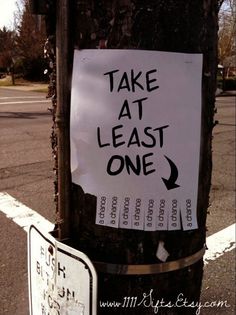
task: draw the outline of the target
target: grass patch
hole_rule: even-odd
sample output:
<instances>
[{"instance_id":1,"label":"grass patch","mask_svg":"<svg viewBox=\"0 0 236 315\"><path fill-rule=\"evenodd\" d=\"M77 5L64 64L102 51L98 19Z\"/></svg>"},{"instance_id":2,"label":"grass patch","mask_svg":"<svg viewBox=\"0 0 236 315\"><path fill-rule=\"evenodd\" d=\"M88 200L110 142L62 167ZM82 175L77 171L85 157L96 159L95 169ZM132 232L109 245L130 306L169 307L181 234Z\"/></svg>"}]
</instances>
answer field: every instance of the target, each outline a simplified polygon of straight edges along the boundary
<instances>
[{"instance_id":1,"label":"grass patch","mask_svg":"<svg viewBox=\"0 0 236 315\"><path fill-rule=\"evenodd\" d=\"M25 80L20 77L15 77L15 85L12 84L12 79L9 75L4 78L0 79L0 87L10 87L14 88L19 89L22 87L23 91L24 89L26 90L36 92L48 93L48 85L50 84L43 82L32 82Z\"/></svg>"},{"instance_id":2,"label":"grass patch","mask_svg":"<svg viewBox=\"0 0 236 315\"><path fill-rule=\"evenodd\" d=\"M1 79L0 80L0 86L12 86L12 80L10 76L6 76L5 78Z\"/></svg>"}]
</instances>

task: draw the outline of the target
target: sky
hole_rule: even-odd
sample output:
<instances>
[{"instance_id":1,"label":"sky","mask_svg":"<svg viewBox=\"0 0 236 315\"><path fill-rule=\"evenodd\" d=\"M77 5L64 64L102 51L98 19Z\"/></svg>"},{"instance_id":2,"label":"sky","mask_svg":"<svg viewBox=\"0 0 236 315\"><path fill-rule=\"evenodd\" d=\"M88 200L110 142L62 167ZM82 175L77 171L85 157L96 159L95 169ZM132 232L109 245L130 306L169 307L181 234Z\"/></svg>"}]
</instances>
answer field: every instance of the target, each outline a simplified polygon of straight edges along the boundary
<instances>
[{"instance_id":1,"label":"sky","mask_svg":"<svg viewBox=\"0 0 236 315\"><path fill-rule=\"evenodd\" d=\"M16 0L0 0L0 27L2 30L3 26L6 26L8 28L12 28L13 24L14 11L16 11Z\"/></svg>"}]
</instances>

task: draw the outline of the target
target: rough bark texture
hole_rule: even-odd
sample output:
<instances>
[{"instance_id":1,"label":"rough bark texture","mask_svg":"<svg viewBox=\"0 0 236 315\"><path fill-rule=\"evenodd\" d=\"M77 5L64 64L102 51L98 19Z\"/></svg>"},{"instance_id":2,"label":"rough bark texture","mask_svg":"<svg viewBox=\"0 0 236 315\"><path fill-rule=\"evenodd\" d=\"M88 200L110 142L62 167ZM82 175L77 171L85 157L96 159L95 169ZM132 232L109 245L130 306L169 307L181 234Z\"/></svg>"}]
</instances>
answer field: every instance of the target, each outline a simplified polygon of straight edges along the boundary
<instances>
[{"instance_id":1,"label":"rough bark texture","mask_svg":"<svg viewBox=\"0 0 236 315\"><path fill-rule=\"evenodd\" d=\"M95 225L96 197L83 192L82 188L76 185L71 185L72 199L71 245L87 254L92 260L120 264L146 264L161 263L156 257L157 246L160 240L164 241L166 249L170 254L167 261L174 261L180 258L189 256L200 250L205 244L206 221L211 177L211 143L213 122L217 57L217 18L218 4L216 0L201 0L197 1L185 0L106 0L100 1L92 0L70 1L71 23L70 36L73 37L70 54L71 62L73 46L79 48L113 48L122 49L129 48L192 53L203 53L204 57L203 74L203 99L201 151L198 204L198 221L199 229L192 231L178 231L150 232L109 228ZM175 302L177 297L180 293L190 302L199 300L203 270L203 262L201 260L195 264L182 270L162 274L142 276L125 276L99 273L98 301L114 301L123 302L124 297L137 297L141 301L144 293L149 294L152 289L154 301L161 300ZM137 308L104 308L98 307L98 314L154 314L154 308L141 306ZM194 308L164 308L159 310L159 314L195 314Z\"/></svg>"}]
</instances>

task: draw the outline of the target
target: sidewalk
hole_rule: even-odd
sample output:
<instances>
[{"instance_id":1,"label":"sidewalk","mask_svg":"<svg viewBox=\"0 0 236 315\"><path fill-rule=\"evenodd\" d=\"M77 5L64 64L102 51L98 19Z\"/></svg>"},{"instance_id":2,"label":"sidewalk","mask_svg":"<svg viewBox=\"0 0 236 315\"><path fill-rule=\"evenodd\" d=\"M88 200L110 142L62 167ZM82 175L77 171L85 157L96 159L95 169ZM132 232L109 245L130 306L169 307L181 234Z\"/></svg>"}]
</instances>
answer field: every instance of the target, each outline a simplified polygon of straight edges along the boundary
<instances>
[{"instance_id":1,"label":"sidewalk","mask_svg":"<svg viewBox=\"0 0 236 315\"><path fill-rule=\"evenodd\" d=\"M233 91L224 91L217 95L217 97L226 96L236 96L236 90L231 90Z\"/></svg>"}]
</instances>

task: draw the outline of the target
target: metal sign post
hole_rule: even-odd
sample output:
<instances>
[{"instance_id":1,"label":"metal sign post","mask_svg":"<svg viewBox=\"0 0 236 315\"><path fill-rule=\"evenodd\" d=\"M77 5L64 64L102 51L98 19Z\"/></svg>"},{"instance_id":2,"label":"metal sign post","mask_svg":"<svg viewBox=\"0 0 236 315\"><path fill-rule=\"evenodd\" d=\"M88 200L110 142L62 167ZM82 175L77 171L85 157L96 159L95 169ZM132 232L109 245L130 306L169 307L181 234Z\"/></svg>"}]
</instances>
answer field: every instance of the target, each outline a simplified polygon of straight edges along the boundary
<instances>
[{"instance_id":1,"label":"metal sign post","mask_svg":"<svg viewBox=\"0 0 236 315\"><path fill-rule=\"evenodd\" d=\"M70 155L69 132L70 99L70 67L69 62L72 58L69 58L70 51L69 50L69 0L61 0L57 2L56 52L57 68L57 107L56 118L57 130L58 152L58 191L59 197L58 210L58 217L57 221L58 225L58 238L62 240L70 237L70 227L71 221L70 216L71 206L70 208L71 196L70 198L71 191L70 182L71 184L70 171Z\"/></svg>"}]
</instances>

